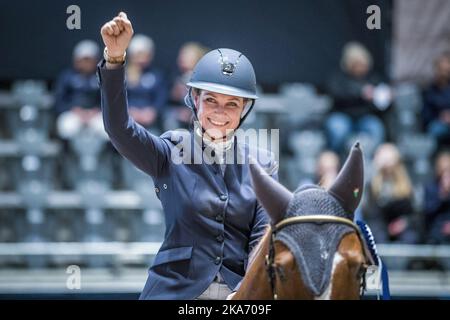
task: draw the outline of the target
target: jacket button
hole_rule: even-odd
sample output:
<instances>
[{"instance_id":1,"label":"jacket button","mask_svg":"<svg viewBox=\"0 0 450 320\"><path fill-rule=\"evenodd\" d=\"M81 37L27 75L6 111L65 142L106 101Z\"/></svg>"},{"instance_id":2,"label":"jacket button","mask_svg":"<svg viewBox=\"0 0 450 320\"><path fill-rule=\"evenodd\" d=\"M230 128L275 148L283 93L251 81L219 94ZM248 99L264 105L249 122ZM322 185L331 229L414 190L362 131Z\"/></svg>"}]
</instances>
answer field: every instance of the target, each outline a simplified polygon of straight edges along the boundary
<instances>
[{"instance_id":1,"label":"jacket button","mask_svg":"<svg viewBox=\"0 0 450 320\"><path fill-rule=\"evenodd\" d=\"M216 265L220 264L221 260L221 257L217 256L214 261L214 262Z\"/></svg>"},{"instance_id":2,"label":"jacket button","mask_svg":"<svg viewBox=\"0 0 450 320\"><path fill-rule=\"evenodd\" d=\"M226 201L228 197L226 196L228 195L222 194L222 196L221 194L219 198L221 199L219 200Z\"/></svg>"},{"instance_id":3,"label":"jacket button","mask_svg":"<svg viewBox=\"0 0 450 320\"><path fill-rule=\"evenodd\" d=\"M221 234L217 236L216 239L219 243L222 243L224 240L224 236Z\"/></svg>"},{"instance_id":4,"label":"jacket button","mask_svg":"<svg viewBox=\"0 0 450 320\"><path fill-rule=\"evenodd\" d=\"M155 192L158 193L160 192L158 191L160 191L158 187L155 187Z\"/></svg>"},{"instance_id":5,"label":"jacket button","mask_svg":"<svg viewBox=\"0 0 450 320\"><path fill-rule=\"evenodd\" d=\"M216 216L216 221L221 222L223 222L224 218L223 220L223 215L220 214Z\"/></svg>"}]
</instances>

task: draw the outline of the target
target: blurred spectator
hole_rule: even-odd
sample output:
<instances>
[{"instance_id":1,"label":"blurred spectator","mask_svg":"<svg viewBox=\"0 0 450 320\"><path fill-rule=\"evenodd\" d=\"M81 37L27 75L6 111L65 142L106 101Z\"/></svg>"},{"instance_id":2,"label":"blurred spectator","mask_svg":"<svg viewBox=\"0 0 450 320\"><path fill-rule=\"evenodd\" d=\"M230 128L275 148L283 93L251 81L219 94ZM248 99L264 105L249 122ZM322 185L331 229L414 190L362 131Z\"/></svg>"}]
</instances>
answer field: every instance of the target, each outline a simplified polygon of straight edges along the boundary
<instances>
[{"instance_id":1,"label":"blurred spectator","mask_svg":"<svg viewBox=\"0 0 450 320\"><path fill-rule=\"evenodd\" d=\"M427 242L432 243L450 243L450 151L442 152L438 155L435 166L435 179L425 187L425 199L424 208L427 236Z\"/></svg>"},{"instance_id":2,"label":"blurred spectator","mask_svg":"<svg viewBox=\"0 0 450 320\"><path fill-rule=\"evenodd\" d=\"M340 162L339 158L337 154L331 151L325 151L320 154L317 165L316 170L316 183L327 190L334 182L336 178L340 168Z\"/></svg>"},{"instance_id":3,"label":"blurred spectator","mask_svg":"<svg viewBox=\"0 0 450 320\"><path fill-rule=\"evenodd\" d=\"M435 74L433 83L425 90L424 95L423 118L424 124L427 132L437 139L440 142L449 144L450 138L450 52L446 52L438 57L435 62L434 65Z\"/></svg>"},{"instance_id":4,"label":"blurred spectator","mask_svg":"<svg viewBox=\"0 0 450 320\"><path fill-rule=\"evenodd\" d=\"M63 72L57 81L56 88L56 101L55 106L57 117L57 129L59 136L65 139L70 139L74 137L85 127L90 129L104 139L108 139L104 130L102 116L100 110L100 96L96 74L96 65L99 59L99 47L94 41L88 40L83 40L76 45L73 52L73 67Z\"/></svg>"},{"instance_id":5,"label":"blurred spectator","mask_svg":"<svg viewBox=\"0 0 450 320\"><path fill-rule=\"evenodd\" d=\"M327 82L327 88L329 93L334 99L334 106L330 115L326 122L325 126L330 146L334 151L340 153L344 150L345 144L350 136L355 133L363 132L369 135L377 145L383 142L385 138L385 131L382 120L379 117L382 110L386 109L390 104L391 100L391 92L388 86L381 83L378 77L371 72L372 66L372 57L368 50L362 45L356 42L349 42L343 49L341 61L341 70L332 75Z\"/></svg>"},{"instance_id":6,"label":"blurred spectator","mask_svg":"<svg viewBox=\"0 0 450 320\"><path fill-rule=\"evenodd\" d=\"M152 66L155 50L153 39L141 34L134 36L130 43L128 50L128 57L126 74L127 76L127 89L130 115L139 123L147 128L156 127L158 114L162 112L167 102L168 91L166 81L161 71Z\"/></svg>"},{"instance_id":7,"label":"blurred spectator","mask_svg":"<svg viewBox=\"0 0 450 320\"><path fill-rule=\"evenodd\" d=\"M374 234L376 241L385 243L391 241L396 241L406 243L416 243L418 240L418 233L415 227L413 204L413 188L409 176L396 146L390 143L386 143L379 146L376 151L373 164L374 166L374 175L367 189L367 200L363 209L363 215L366 219Z\"/></svg>"},{"instance_id":8,"label":"blurred spectator","mask_svg":"<svg viewBox=\"0 0 450 320\"><path fill-rule=\"evenodd\" d=\"M172 85L170 93L170 100L172 108L168 116L177 122L166 125L171 128L179 127L188 128L191 120L192 113L190 109L186 107L184 101L187 91L186 83L190 79L192 71L198 61L208 50L207 48L196 42L188 42L183 44L179 51L177 59L177 69L172 81Z\"/></svg>"}]
</instances>

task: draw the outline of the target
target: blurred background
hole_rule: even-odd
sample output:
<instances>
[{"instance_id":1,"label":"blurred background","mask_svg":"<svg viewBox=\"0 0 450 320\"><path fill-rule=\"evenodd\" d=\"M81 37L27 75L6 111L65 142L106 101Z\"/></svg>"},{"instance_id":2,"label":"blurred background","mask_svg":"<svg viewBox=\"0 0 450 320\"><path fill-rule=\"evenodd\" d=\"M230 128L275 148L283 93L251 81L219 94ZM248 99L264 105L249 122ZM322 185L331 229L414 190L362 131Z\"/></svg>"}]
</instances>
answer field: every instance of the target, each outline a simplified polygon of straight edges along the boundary
<instances>
[{"instance_id":1,"label":"blurred background","mask_svg":"<svg viewBox=\"0 0 450 320\"><path fill-rule=\"evenodd\" d=\"M127 67L129 106L131 115L154 134L177 128L189 128L190 112L183 104L186 80L198 59L211 48L229 47L242 51L255 66L261 96L245 125L250 128L280 129L280 181L292 190L304 183L318 183L325 187L332 183L351 145L359 139L365 152L366 186L363 202L358 209L357 218L365 220L372 229L381 255L389 267L393 298L449 299L450 295L450 27L450 1L388 0L245 1L161 1L86 1L1 1L0 25L0 298L103 298L136 299L144 285L148 269L164 235L163 213L151 179L133 167L115 151L104 132L100 111L100 97L95 70L104 50L99 28L120 11L125 11L133 24L135 35L129 48ZM73 12L65 11L73 3L80 8L80 29L68 29L67 21ZM379 7L379 29L369 29L367 23L373 13L366 10L371 4ZM81 288L74 288L71 276L81 271Z\"/></svg>"}]
</instances>

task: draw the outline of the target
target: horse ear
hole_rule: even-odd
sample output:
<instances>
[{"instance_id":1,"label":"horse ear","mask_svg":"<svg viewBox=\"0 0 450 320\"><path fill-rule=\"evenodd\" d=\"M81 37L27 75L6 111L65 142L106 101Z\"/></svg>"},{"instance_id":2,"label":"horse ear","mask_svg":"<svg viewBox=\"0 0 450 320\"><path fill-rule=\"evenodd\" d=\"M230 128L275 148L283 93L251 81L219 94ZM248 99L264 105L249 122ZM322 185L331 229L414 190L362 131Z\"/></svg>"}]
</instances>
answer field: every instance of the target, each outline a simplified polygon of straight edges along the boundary
<instances>
[{"instance_id":1,"label":"horse ear","mask_svg":"<svg viewBox=\"0 0 450 320\"><path fill-rule=\"evenodd\" d=\"M254 191L258 200L266 211L271 219L273 224L276 224L284 218L288 205L293 196L291 192L268 174L261 167L254 159L250 159L250 170Z\"/></svg>"},{"instance_id":2,"label":"horse ear","mask_svg":"<svg viewBox=\"0 0 450 320\"><path fill-rule=\"evenodd\" d=\"M345 211L353 214L358 206L362 196L364 185L364 167L362 151L360 147L360 143L356 142L352 148L349 155L346 160L335 181L332 186L328 190L328 192L337 199Z\"/></svg>"}]
</instances>

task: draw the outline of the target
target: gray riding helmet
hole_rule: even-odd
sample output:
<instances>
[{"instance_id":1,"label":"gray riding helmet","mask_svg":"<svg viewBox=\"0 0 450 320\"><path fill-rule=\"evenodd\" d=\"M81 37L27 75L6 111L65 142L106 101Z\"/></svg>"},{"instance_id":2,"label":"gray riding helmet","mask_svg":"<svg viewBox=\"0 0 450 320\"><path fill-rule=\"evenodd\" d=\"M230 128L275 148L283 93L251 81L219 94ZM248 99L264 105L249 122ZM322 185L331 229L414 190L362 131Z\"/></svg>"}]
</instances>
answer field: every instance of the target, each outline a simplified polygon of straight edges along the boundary
<instances>
[{"instance_id":1,"label":"gray riding helmet","mask_svg":"<svg viewBox=\"0 0 450 320\"><path fill-rule=\"evenodd\" d=\"M250 99L251 103L246 106L241 116L241 124L254 105L254 101L258 98L256 86L256 78L253 66L246 56L236 50L223 48L210 51L199 60L194 69L190 80L186 85L190 88L185 100L185 103L193 110L196 117L197 115L191 94L193 88L203 90Z\"/></svg>"}]
</instances>

